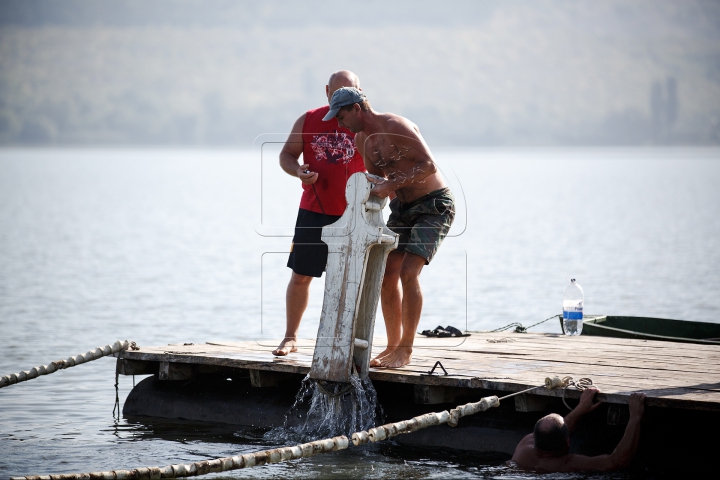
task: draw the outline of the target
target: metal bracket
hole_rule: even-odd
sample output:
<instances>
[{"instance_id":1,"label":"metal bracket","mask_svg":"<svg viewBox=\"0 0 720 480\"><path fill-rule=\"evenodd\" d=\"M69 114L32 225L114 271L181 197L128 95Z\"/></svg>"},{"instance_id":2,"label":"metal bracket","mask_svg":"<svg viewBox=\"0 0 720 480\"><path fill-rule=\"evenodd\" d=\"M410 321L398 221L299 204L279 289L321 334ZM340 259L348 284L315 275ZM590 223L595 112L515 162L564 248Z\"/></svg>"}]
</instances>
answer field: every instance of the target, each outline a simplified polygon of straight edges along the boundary
<instances>
[{"instance_id":1,"label":"metal bracket","mask_svg":"<svg viewBox=\"0 0 720 480\"><path fill-rule=\"evenodd\" d=\"M428 375L439 375L439 373L435 373L435 369L439 366L447 377L448 373L440 361L437 361L433 367L427 374Z\"/></svg>"}]
</instances>

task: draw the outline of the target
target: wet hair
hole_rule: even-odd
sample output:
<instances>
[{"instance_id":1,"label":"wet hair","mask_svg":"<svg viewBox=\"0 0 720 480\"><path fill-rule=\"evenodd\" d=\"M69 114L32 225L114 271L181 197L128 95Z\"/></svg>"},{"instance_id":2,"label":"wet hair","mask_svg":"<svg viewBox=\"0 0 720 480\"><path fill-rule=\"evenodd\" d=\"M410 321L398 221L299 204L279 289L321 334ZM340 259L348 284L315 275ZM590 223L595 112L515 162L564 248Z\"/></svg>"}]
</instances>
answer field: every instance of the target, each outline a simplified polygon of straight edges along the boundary
<instances>
[{"instance_id":1,"label":"wet hair","mask_svg":"<svg viewBox=\"0 0 720 480\"><path fill-rule=\"evenodd\" d=\"M535 448L543 451L552 452L560 452L566 448L569 436L568 427L559 415L553 414L544 417L536 422L533 433L534 437Z\"/></svg>"},{"instance_id":2,"label":"wet hair","mask_svg":"<svg viewBox=\"0 0 720 480\"><path fill-rule=\"evenodd\" d=\"M371 107L368 101L369 100L364 100L361 102L357 102L357 103L360 107L362 111L367 112L371 110ZM352 110L354 104L344 106L339 109L343 111L348 111Z\"/></svg>"}]
</instances>

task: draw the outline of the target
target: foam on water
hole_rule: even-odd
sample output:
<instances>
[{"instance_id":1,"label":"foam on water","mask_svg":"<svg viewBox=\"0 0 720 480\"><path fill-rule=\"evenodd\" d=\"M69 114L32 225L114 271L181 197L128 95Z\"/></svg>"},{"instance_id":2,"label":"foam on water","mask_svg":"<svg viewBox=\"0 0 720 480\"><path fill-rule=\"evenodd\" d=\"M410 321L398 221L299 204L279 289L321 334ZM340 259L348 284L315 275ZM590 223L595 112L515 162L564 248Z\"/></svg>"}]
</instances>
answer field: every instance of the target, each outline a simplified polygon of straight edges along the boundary
<instances>
[{"instance_id":1,"label":"foam on water","mask_svg":"<svg viewBox=\"0 0 720 480\"><path fill-rule=\"evenodd\" d=\"M334 382L312 380L308 374L303 381L294 403L286 415L283 426L266 432L265 439L277 442L294 442L299 443L342 435L350 436L355 432L369 429L383 421L383 411L377 400L377 394L369 378L360 379L357 375L351 375L349 384Z\"/></svg>"}]
</instances>

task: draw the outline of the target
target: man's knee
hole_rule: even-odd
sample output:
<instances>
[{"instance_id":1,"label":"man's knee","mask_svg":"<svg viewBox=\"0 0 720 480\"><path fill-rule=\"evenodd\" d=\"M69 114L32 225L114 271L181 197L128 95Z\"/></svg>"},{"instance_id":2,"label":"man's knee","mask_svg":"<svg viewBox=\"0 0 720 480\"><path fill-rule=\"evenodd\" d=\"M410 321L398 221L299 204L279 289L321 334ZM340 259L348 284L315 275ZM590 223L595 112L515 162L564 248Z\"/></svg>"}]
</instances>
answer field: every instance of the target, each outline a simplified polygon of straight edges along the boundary
<instances>
[{"instance_id":1,"label":"man's knee","mask_svg":"<svg viewBox=\"0 0 720 480\"><path fill-rule=\"evenodd\" d=\"M403 284L409 284L417 281L425 264L425 260L423 257L410 253L406 253L399 271L399 277Z\"/></svg>"},{"instance_id":2,"label":"man's knee","mask_svg":"<svg viewBox=\"0 0 720 480\"><path fill-rule=\"evenodd\" d=\"M403 259L403 255L401 252L397 252L393 251L388 256L384 272L383 281L383 286L390 284L393 284L399 281L399 276L402 263Z\"/></svg>"},{"instance_id":3,"label":"man's knee","mask_svg":"<svg viewBox=\"0 0 720 480\"><path fill-rule=\"evenodd\" d=\"M402 269L399 276L402 284L407 285L417 282L419 277L419 271L408 269Z\"/></svg>"},{"instance_id":4,"label":"man's knee","mask_svg":"<svg viewBox=\"0 0 720 480\"><path fill-rule=\"evenodd\" d=\"M383 278L382 283L383 288L390 287L396 285L400 279L399 274L399 269L392 269L386 268Z\"/></svg>"}]
</instances>

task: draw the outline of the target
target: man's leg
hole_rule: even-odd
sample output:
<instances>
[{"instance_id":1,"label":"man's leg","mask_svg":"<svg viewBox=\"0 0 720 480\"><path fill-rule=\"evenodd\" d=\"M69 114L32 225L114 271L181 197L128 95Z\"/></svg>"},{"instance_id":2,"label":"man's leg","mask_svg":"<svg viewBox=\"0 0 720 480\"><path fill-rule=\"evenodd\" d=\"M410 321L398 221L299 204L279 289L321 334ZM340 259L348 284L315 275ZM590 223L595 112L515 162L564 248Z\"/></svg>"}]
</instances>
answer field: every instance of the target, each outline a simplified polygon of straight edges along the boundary
<instances>
[{"instance_id":1,"label":"man's leg","mask_svg":"<svg viewBox=\"0 0 720 480\"><path fill-rule=\"evenodd\" d=\"M276 356L284 356L297 351L297 336L302 317L308 305L310 285L313 277L298 274L293 271L286 293L286 328L285 337L276 350L271 353Z\"/></svg>"},{"instance_id":2,"label":"man's leg","mask_svg":"<svg viewBox=\"0 0 720 480\"><path fill-rule=\"evenodd\" d=\"M387 333L387 345L386 349L371 361L370 366L380 366L379 360L394 350L400 343L402 332L402 303L403 295L400 282L400 272L402 261L404 256L403 252L392 251L389 255L386 264L381 291L381 305Z\"/></svg>"},{"instance_id":3,"label":"man's leg","mask_svg":"<svg viewBox=\"0 0 720 480\"><path fill-rule=\"evenodd\" d=\"M419 324L422 308L423 299L419 279L420 274L426 262L425 258L409 252L405 252L401 262L399 274L402 287L402 311L401 318L402 330L399 345L390 352L380 358L376 358L372 366L380 366L390 368L398 368L410 363L412 356L412 349L416 330Z\"/></svg>"}]
</instances>

